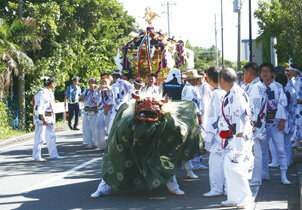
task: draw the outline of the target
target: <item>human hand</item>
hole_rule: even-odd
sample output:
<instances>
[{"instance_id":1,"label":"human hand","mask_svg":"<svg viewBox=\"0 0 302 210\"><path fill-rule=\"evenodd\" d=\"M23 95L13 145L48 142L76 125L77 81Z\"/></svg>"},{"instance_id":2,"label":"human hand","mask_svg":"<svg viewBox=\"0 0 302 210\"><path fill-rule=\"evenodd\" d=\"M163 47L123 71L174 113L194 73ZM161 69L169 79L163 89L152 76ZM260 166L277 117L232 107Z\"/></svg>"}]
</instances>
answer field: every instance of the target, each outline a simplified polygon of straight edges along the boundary
<instances>
[{"instance_id":1,"label":"human hand","mask_svg":"<svg viewBox=\"0 0 302 210\"><path fill-rule=\"evenodd\" d=\"M281 119L278 125L279 130L282 131L284 130L285 126L285 120L283 119Z\"/></svg>"}]
</instances>

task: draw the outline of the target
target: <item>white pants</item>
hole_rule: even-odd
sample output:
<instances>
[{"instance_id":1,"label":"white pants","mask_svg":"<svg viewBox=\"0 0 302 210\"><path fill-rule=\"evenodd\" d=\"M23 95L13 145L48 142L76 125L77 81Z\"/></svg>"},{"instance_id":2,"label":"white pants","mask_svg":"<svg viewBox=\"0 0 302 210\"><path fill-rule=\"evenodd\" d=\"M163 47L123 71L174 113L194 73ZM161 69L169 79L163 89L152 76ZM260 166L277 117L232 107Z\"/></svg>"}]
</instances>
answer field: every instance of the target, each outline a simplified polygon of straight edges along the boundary
<instances>
[{"instance_id":1,"label":"white pants","mask_svg":"<svg viewBox=\"0 0 302 210\"><path fill-rule=\"evenodd\" d=\"M104 111L102 109L98 114L96 118L95 129L94 127L95 135L98 147L101 149L105 149L106 147L106 140L105 142L106 131L108 130L108 126L110 121L110 115L104 115Z\"/></svg>"},{"instance_id":2,"label":"white pants","mask_svg":"<svg viewBox=\"0 0 302 210\"><path fill-rule=\"evenodd\" d=\"M288 133L290 134L285 134L284 139L285 151L287 159L287 165L289 166L293 161L292 145L291 144L292 133Z\"/></svg>"},{"instance_id":3,"label":"white pants","mask_svg":"<svg viewBox=\"0 0 302 210\"><path fill-rule=\"evenodd\" d=\"M50 158L54 158L58 156L58 152L56 146L56 137L54 129L54 125L52 124L45 125L41 124L37 124L35 128L34 141L34 145L33 149L32 156L34 159L41 159L41 149L46 139L46 141Z\"/></svg>"},{"instance_id":4,"label":"white pants","mask_svg":"<svg viewBox=\"0 0 302 210\"><path fill-rule=\"evenodd\" d=\"M269 162L269 150L268 152L269 146L269 139L272 138L272 142L276 149L281 170L287 170L287 161L284 146L284 135L283 131L280 131L278 127L278 122L279 124L280 120L275 120L274 123L268 123L266 124L266 128L267 136L261 144L262 152L262 177L265 178L269 178L269 170L268 166Z\"/></svg>"},{"instance_id":5,"label":"white pants","mask_svg":"<svg viewBox=\"0 0 302 210\"><path fill-rule=\"evenodd\" d=\"M209 158L209 177L211 192L216 192L214 193L220 194L224 193L225 180L224 169L224 158L221 156L213 152L211 152Z\"/></svg>"},{"instance_id":6,"label":"white pants","mask_svg":"<svg viewBox=\"0 0 302 210\"><path fill-rule=\"evenodd\" d=\"M103 178L98 186L97 191L104 193L106 195L111 194L109 193L113 190L112 187L107 184L104 180Z\"/></svg>"},{"instance_id":7,"label":"white pants","mask_svg":"<svg viewBox=\"0 0 302 210\"><path fill-rule=\"evenodd\" d=\"M97 143L95 135L95 128L96 118L97 114L92 114L84 112L83 115L82 125L83 127L83 142L88 144L87 146L91 148L95 145L97 145Z\"/></svg>"},{"instance_id":8,"label":"white pants","mask_svg":"<svg viewBox=\"0 0 302 210\"><path fill-rule=\"evenodd\" d=\"M269 149L272 157L272 161L271 162L276 165L279 165L278 155L274 145L272 141L272 139L270 139L269 142Z\"/></svg>"},{"instance_id":9,"label":"white pants","mask_svg":"<svg viewBox=\"0 0 302 210\"><path fill-rule=\"evenodd\" d=\"M239 205L245 205L249 200L251 195L252 195L248 181L248 173L249 163L232 163L227 156L226 158L225 156L224 163L224 171L226 180L227 190L227 200L235 203Z\"/></svg>"},{"instance_id":10,"label":"white pants","mask_svg":"<svg viewBox=\"0 0 302 210\"><path fill-rule=\"evenodd\" d=\"M262 183L262 152L260 140L256 139L254 139L253 154L254 152L254 165L251 182L253 184L261 185Z\"/></svg>"},{"instance_id":11,"label":"white pants","mask_svg":"<svg viewBox=\"0 0 302 210\"><path fill-rule=\"evenodd\" d=\"M176 179L176 178L175 174L172 178L172 181L167 183L166 185L169 190L169 191L173 192L179 189L179 187L178 183Z\"/></svg>"}]
</instances>

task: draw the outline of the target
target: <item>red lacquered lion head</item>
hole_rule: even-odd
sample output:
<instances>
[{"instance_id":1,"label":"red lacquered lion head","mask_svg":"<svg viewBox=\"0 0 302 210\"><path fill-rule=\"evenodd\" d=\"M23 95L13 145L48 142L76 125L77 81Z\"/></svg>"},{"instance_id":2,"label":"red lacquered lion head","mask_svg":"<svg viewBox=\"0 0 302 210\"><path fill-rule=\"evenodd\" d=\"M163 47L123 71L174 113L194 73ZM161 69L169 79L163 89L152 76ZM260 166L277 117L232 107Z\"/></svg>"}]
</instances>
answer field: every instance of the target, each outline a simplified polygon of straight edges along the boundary
<instances>
[{"instance_id":1,"label":"red lacquered lion head","mask_svg":"<svg viewBox=\"0 0 302 210\"><path fill-rule=\"evenodd\" d=\"M143 99L139 99L141 98L137 96L134 98L136 98L135 115L138 120L143 121L155 122L159 120L161 116L162 113L161 108L163 104L169 102L166 100L161 100L159 101L154 98L150 97L147 97Z\"/></svg>"}]
</instances>

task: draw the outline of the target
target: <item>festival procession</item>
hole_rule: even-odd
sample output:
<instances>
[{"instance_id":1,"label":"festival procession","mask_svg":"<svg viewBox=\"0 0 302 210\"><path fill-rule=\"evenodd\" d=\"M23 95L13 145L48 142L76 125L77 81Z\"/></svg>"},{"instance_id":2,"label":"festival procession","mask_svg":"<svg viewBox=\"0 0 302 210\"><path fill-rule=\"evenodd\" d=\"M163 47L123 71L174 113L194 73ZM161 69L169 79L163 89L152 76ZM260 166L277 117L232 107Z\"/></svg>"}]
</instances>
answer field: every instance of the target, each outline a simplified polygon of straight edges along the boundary
<instances>
[{"instance_id":1,"label":"festival procession","mask_svg":"<svg viewBox=\"0 0 302 210\"><path fill-rule=\"evenodd\" d=\"M287 63L278 62L276 57L282 48L275 43L276 49L271 52L270 60L264 59L264 49L261 62L253 54L258 49L251 38L248 43L242 42L242 46L254 46L245 56L250 56L246 62L239 62L237 66L224 60L223 52L217 52L217 63L201 67L197 47L193 48L182 39L164 32L153 23L157 20L163 21L162 17L145 5L143 20L147 27L130 33L110 56L101 58L114 61L113 68L100 68L96 74L84 68L81 72L67 70L67 74L60 72L61 65L55 70L49 70L35 76L38 85L32 91L32 102L27 95L24 99L31 108L32 134L11 138L10 144L0 144L0 165L4 165L0 173L0 185L8 194L0 190L0 209L177 209L299 209L299 154L302 150L302 61L292 56ZM38 4L31 3L25 6L23 15L38 10ZM62 45L57 55L71 56L72 52ZM1 59L9 66L14 64L8 54ZM89 57L95 56L99 49L91 47ZM22 72L22 64L12 70ZM13 8L9 4L5 9L8 14ZM83 62L74 60L72 65L76 66ZM71 25L61 28L67 33ZM49 62L60 62L58 56ZM18 115L19 124L22 119L22 113ZM168 9L173 3L165 2ZM239 1L239 11L244 2ZM32 77L30 72L24 78ZM41 47L52 46L45 43ZM47 65L40 63L41 69ZM6 175L11 169L16 171ZM21 97L18 91L18 103ZM260 1L259 7L264 6Z\"/></svg>"}]
</instances>

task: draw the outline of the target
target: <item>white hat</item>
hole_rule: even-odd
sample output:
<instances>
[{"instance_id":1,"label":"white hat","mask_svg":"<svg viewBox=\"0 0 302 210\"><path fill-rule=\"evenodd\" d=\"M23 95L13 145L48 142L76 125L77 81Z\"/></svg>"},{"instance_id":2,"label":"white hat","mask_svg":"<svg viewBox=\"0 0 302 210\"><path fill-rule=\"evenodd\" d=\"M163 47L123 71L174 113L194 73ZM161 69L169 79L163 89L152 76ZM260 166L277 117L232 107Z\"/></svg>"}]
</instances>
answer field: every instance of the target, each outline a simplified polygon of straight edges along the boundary
<instances>
[{"instance_id":1,"label":"white hat","mask_svg":"<svg viewBox=\"0 0 302 210\"><path fill-rule=\"evenodd\" d=\"M198 79L198 78L202 78L202 76L198 74L197 70L195 69L191 69L193 70L189 70L186 75L187 80Z\"/></svg>"},{"instance_id":2,"label":"white hat","mask_svg":"<svg viewBox=\"0 0 302 210\"><path fill-rule=\"evenodd\" d=\"M237 74L238 75L239 74L243 74L243 72L242 71L238 71Z\"/></svg>"},{"instance_id":3,"label":"white hat","mask_svg":"<svg viewBox=\"0 0 302 210\"><path fill-rule=\"evenodd\" d=\"M114 70L112 74L113 75L120 75L121 77L122 73L120 70Z\"/></svg>"}]
</instances>

